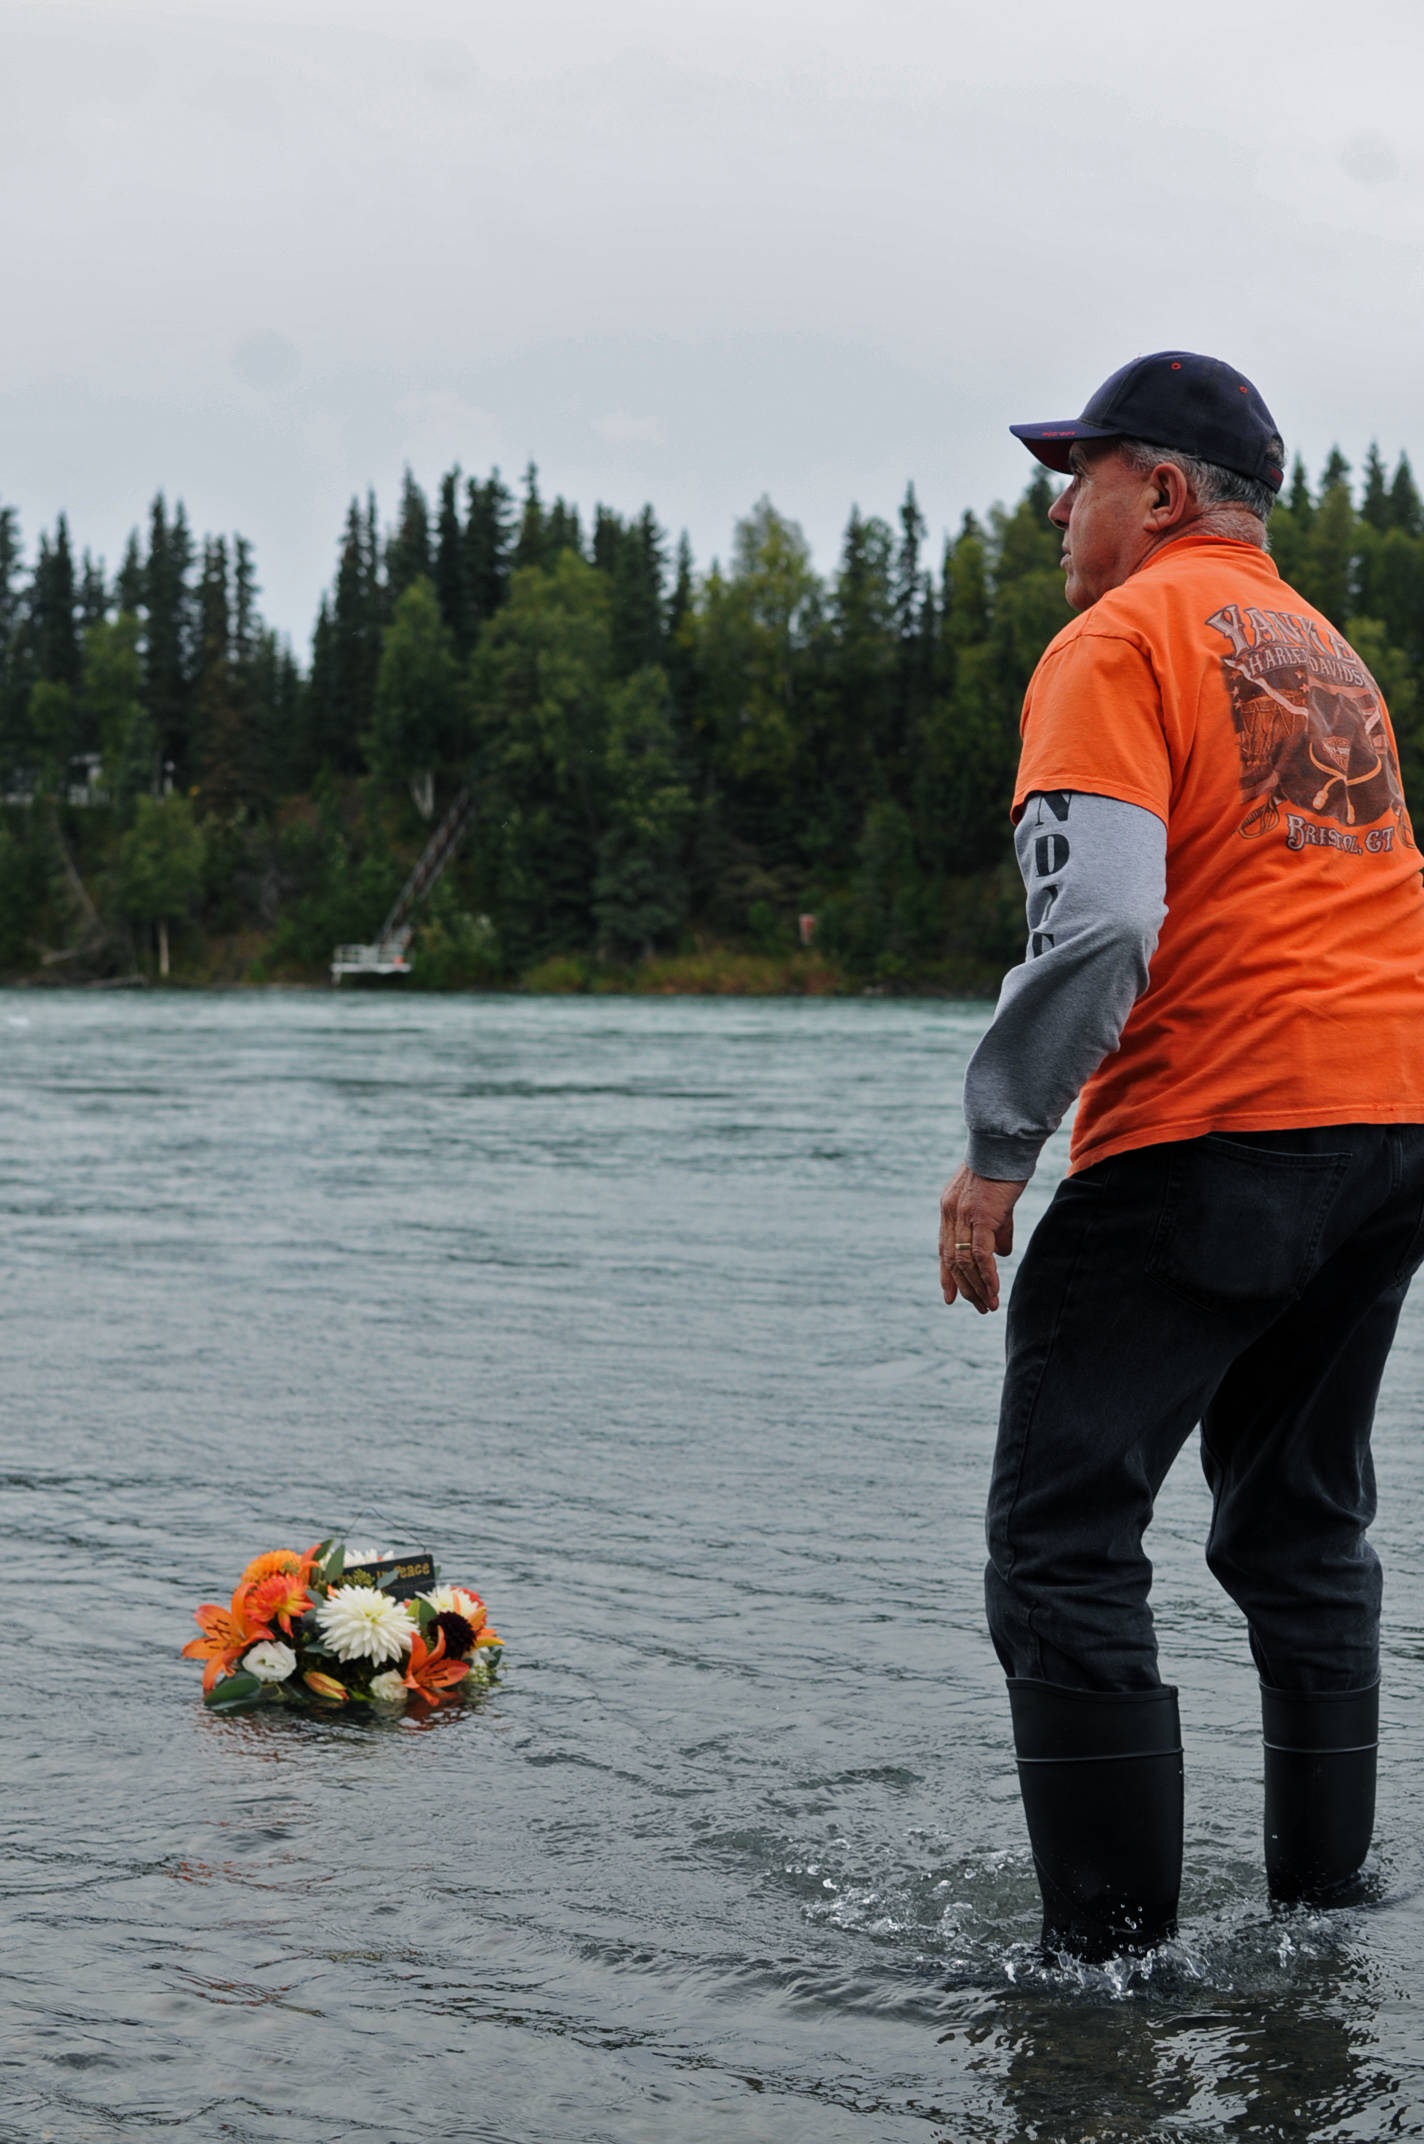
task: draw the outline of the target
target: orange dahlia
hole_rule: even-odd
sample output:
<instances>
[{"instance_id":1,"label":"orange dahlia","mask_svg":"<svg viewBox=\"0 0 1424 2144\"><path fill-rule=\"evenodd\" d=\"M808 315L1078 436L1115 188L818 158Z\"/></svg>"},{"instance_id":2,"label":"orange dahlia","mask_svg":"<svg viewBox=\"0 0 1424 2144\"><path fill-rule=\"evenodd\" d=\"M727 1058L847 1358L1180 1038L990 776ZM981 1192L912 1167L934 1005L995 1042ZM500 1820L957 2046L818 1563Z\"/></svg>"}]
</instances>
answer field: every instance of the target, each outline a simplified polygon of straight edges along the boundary
<instances>
[{"instance_id":1,"label":"orange dahlia","mask_svg":"<svg viewBox=\"0 0 1424 2144\"><path fill-rule=\"evenodd\" d=\"M321 1544L317 1543L302 1555L288 1548L261 1554L251 1561L241 1575L239 1585L250 1585L276 1574L297 1574L304 1585L308 1580L314 1561Z\"/></svg>"},{"instance_id":2,"label":"orange dahlia","mask_svg":"<svg viewBox=\"0 0 1424 2144\"><path fill-rule=\"evenodd\" d=\"M241 1574L239 1585L253 1584L275 1573L294 1572L300 1559L294 1550L283 1549L263 1553L252 1559Z\"/></svg>"},{"instance_id":3,"label":"orange dahlia","mask_svg":"<svg viewBox=\"0 0 1424 2144\"><path fill-rule=\"evenodd\" d=\"M291 1617L303 1615L314 1603L298 1569L276 1571L247 1587L246 1594L252 1612L266 1620L276 1619L287 1634L291 1635Z\"/></svg>"}]
</instances>

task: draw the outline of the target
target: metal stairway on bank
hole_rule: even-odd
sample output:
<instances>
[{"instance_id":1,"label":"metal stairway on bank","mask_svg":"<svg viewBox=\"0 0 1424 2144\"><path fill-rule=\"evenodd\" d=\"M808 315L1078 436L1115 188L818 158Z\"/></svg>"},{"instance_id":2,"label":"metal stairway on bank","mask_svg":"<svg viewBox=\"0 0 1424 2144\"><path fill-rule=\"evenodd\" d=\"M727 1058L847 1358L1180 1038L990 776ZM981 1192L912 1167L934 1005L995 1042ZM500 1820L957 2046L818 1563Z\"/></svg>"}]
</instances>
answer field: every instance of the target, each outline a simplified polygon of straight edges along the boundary
<instances>
[{"instance_id":1,"label":"metal stairway on bank","mask_svg":"<svg viewBox=\"0 0 1424 2144\"><path fill-rule=\"evenodd\" d=\"M423 849L373 944L345 944L336 948L331 961L331 979L338 985L344 976L381 976L409 974L412 964L408 951L414 925L414 914L421 901L432 891L454 854L470 820L474 801L468 785L461 789Z\"/></svg>"}]
</instances>

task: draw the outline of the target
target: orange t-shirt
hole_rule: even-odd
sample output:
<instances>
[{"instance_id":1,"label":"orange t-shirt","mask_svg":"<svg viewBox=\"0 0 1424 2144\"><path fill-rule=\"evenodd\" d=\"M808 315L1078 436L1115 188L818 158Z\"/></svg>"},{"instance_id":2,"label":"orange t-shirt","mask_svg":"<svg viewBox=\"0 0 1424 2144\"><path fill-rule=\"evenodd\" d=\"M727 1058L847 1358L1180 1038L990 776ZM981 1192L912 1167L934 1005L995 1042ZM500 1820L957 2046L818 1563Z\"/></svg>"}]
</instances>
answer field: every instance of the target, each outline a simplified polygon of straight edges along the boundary
<instances>
[{"instance_id":1,"label":"orange t-shirt","mask_svg":"<svg viewBox=\"0 0 1424 2144\"><path fill-rule=\"evenodd\" d=\"M1026 693L1014 813L1034 791L1076 790L1113 797L1148 809L1167 825L1166 914L1145 991L1129 1015L1118 1046L1082 1089L1070 1155L1074 1171L1130 1148L1210 1132L1355 1122L1424 1122L1424 890L1385 702L1367 668L1328 621L1286 584L1258 547L1198 534L1175 541L1059 633L1039 662Z\"/></svg>"}]
</instances>

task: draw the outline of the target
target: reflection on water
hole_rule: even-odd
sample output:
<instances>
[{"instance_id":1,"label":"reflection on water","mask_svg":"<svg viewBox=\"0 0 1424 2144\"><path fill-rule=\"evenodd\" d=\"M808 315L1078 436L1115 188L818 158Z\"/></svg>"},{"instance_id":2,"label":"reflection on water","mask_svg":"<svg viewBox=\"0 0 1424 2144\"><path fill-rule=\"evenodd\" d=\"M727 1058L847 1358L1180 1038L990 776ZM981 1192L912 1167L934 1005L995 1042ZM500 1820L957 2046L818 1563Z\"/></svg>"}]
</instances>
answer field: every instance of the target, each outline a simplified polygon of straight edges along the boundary
<instances>
[{"instance_id":1,"label":"reflection on water","mask_svg":"<svg viewBox=\"0 0 1424 2144\"><path fill-rule=\"evenodd\" d=\"M1205 1491L1184 1458L1153 1528L1165 1666L1181 1687L1188 1756L1188 1855L1181 1941L1139 1966L1048 1969L1035 1956L1036 1899L1008 1753L1006 1706L980 1618L981 1511L1002 1332L937 1302L934 1199L957 1149L956 1086L984 1011L955 1005L422 1001L295 994L144 998L10 993L0 1001L0 1240L6 1643L0 1657L6 1953L0 2011L0 2141L183 2135L255 2144L781 2140L979 2144L1424 2136L1412 1994L1421 1968L1418 1664L1424 1653L1418 1403L1424 1312L1412 1303L1383 1403L1380 1452L1389 1627L1376 1901L1342 1915L1272 1914L1262 1896L1255 1694L1242 1633L1201 1563ZM249 1553L339 1526L423 1546L484 1591L510 1644L506 1682L479 1706L421 1721L204 1714L195 1669L175 1658L196 1599L223 1597Z\"/></svg>"}]
</instances>

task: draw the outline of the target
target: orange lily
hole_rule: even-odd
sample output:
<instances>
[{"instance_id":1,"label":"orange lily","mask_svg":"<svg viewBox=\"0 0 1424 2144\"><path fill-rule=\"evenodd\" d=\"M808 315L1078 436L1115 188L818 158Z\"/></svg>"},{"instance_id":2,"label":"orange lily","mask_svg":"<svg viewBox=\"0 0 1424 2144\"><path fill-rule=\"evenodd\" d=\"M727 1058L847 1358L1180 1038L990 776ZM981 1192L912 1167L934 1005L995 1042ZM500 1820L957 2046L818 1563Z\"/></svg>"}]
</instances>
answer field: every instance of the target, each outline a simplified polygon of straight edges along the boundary
<instances>
[{"instance_id":1,"label":"orange lily","mask_svg":"<svg viewBox=\"0 0 1424 2144\"><path fill-rule=\"evenodd\" d=\"M291 1636L291 1617L300 1617L314 1604L298 1569L287 1571L275 1571L249 1586L246 1590L251 1612L268 1621L275 1617L286 1634Z\"/></svg>"},{"instance_id":2,"label":"orange lily","mask_svg":"<svg viewBox=\"0 0 1424 2144\"><path fill-rule=\"evenodd\" d=\"M309 1670L304 1673L303 1680L317 1695L339 1702L345 1702L348 1694L346 1687L337 1679L315 1670Z\"/></svg>"},{"instance_id":3,"label":"orange lily","mask_svg":"<svg viewBox=\"0 0 1424 2144\"><path fill-rule=\"evenodd\" d=\"M468 1662L448 1660L445 1656L444 1632L437 1632L435 1647L429 1649L417 1631L412 1637L410 1653L406 1671L402 1679L413 1695L430 1705L439 1704L469 1673Z\"/></svg>"},{"instance_id":4,"label":"orange lily","mask_svg":"<svg viewBox=\"0 0 1424 2144\"><path fill-rule=\"evenodd\" d=\"M204 1636L182 1647L182 1657L206 1660L203 1684L205 1694L211 1692L218 1681L234 1670L243 1653L258 1640L274 1638L274 1633L266 1622L254 1619L248 1589L239 1583L228 1610L216 1604L203 1604L193 1612Z\"/></svg>"}]
</instances>

